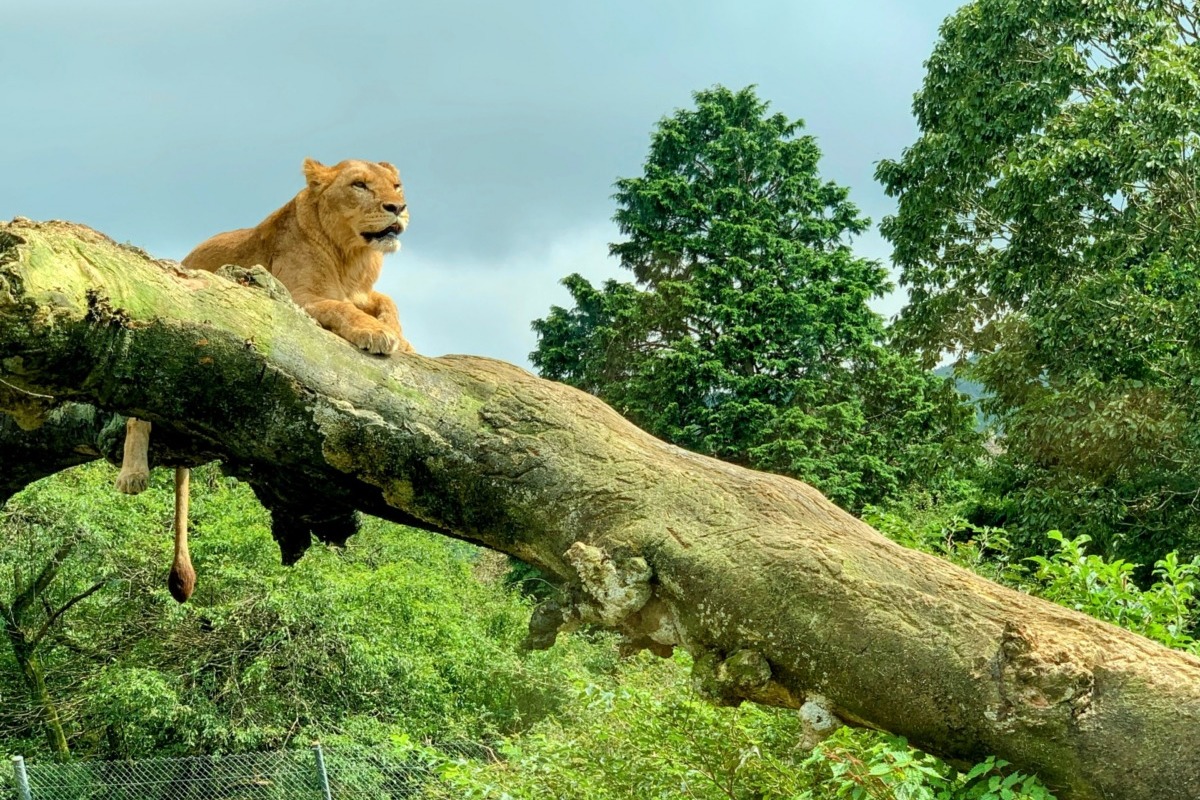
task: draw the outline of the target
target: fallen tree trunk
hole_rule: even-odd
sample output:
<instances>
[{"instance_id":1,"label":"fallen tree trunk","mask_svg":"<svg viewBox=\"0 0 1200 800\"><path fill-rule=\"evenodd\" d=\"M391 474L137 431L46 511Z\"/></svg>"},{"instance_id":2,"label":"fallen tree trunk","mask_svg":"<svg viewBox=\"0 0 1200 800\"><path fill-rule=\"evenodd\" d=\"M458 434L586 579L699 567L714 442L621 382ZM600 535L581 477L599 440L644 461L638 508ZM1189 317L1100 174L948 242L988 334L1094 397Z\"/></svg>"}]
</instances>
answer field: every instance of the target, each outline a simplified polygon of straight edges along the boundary
<instances>
[{"instance_id":1,"label":"fallen tree trunk","mask_svg":"<svg viewBox=\"0 0 1200 800\"><path fill-rule=\"evenodd\" d=\"M1200 798L1200 661L1086 616L1001 587L940 560L893 544L800 482L697 456L649 437L593 397L486 358L368 357L317 326L260 270L192 274L76 225L19 221L0 228L0 408L30 426L66 400L149 419L179 454L222 458L228 470L268 487L294 511L310 504L341 513L354 509L461 537L534 563L574 588L570 605L540 608L531 623L534 639L550 642L557 628L594 621L622 630L634 643L661 651L683 645L695 655L700 682L718 701L750 700L799 708L815 736L841 721L893 731L928 751L968 763L993 753L1040 775L1066 800ZM5 448L3 470L15 473L12 451Z\"/></svg>"}]
</instances>

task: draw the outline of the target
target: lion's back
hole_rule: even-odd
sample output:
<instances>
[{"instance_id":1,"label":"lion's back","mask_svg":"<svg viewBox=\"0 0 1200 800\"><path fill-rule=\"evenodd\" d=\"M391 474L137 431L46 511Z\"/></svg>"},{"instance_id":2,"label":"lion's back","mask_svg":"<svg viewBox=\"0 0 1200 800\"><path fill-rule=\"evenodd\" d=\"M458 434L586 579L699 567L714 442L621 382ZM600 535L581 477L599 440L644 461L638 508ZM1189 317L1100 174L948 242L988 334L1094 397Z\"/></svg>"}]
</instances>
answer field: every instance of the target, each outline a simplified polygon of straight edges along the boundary
<instances>
[{"instance_id":1,"label":"lion's back","mask_svg":"<svg viewBox=\"0 0 1200 800\"><path fill-rule=\"evenodd\" d=\"M248 267L258 264L267 265L270 259L257 228L246 228L220 233L204 241L191 251L181 262L190 269L214 271L228 263Z\"/></svg>"}]
</instances>

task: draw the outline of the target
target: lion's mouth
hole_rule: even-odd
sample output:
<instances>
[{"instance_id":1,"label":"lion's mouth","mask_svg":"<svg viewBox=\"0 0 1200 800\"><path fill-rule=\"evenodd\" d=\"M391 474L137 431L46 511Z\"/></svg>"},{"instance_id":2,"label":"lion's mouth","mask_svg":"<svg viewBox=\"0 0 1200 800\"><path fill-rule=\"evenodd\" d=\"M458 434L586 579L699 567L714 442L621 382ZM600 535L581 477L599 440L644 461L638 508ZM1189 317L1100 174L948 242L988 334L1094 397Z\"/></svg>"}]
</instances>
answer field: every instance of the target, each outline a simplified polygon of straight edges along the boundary
<instances>
[{"instance_id":1,"label":"lion's mouth","mask_svg":"<svg viewBox=\"0 0 1200 800\"><path fill-rule=\"evenodd\" d=\"M393 240L399 237L403 230L402 224L397 222L379 231L364 232L360 235L368 242L375 242L387 240Z\"/></svg>"}]
</instances>

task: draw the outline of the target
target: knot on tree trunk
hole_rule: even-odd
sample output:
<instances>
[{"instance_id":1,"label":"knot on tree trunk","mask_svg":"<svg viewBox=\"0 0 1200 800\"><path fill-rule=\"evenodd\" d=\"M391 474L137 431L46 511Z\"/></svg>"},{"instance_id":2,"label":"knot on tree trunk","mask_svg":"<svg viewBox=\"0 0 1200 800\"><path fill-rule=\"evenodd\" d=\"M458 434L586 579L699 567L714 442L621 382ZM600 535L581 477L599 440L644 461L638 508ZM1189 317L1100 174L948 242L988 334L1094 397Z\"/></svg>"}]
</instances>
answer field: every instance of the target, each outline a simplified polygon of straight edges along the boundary
<instances>
[{"instance_id":1,"label":"knot on tree trunk","mask_svg":"<svg viewBox=\"0 0 1200 800\"><path fill-rule=\"evenodd\" d=\"M580 597L576 607L581 621L597 623L610 627L617 627L627 618L644 607L653 594L650 582L652 571L645 559L635 556L613 558L598 548L576 541L564 554L564 559L576 572Z\"/></svg>"},{"instance_id":2,"label":"knot on tree trunk","mask_svg":"<svg viewBox=\"0 0 1200 800\"><path fill-rule=\"evenodd\" d=\"M759 651L745 647L726 656L720 652L709 650L698 656L693 664L692 681L697 692L715 704L735 706L746 700L762 702L781 707L799 708L802 700L790 690L776 681L769 661Z\"/></svg>"},{"instance_id":3,"label":"knot on tree trunk","mask_svg":"<svg viewBox=\"0 0 1200 800\"><path fill-rule=\"evenodd\" d=\"M249 268L231 264L216 269L215 274L243 286L262 290L270 297L278 302L295 305L290 293L286 287L262 265L254 265Z\"/></svg>"},{"instance_id":4,"label":"knot on tree trunk","mask_svg":"<svg viewBox=\"0 0 1200 800\"><path fill-rule=\"evenodd\" d=\"M645 648L663 657L669 656L675 646L685 642L684 630L671 603L658 595L652 582L653 571L644 557L628 555L609 555L599 548L577 541L563 555L564 562L575 572L576 580L564 598L543 602L532 613L524 646L530 649L545 649L552 646L559 632L569 632L584 624L597 624L623 633L622 651L628 653Z\"/></svg>"},{"instance_id":5,"label":"knot on tree trunk","mask_svg":"<svg viewBox=\"0 0 1200 800\"><path fill-rule=\"evenodd\" d=\"M826 698L818 694L811 694L800 707L799 712L802 728L802 734L797 746L803 750L811 750L828 737L844 724L834 711L832 706Z\"/></svg>"},{"instance_id":6,"label":"knot on tree trunk","mask_svg":"<svg viewBox=\"0 0 1200 800\"><path fill-rule=\"evenodd\" d=\"M1026 627L1010 621L1005 625L994 664L994 674L997 678L998 702L985 712L985 716L1003 730L1013 730L1021 726L1056 727L1065 728L1081 724L1090 715L1095 681L1094 672L1078 664L1078 654L1058 643L1043 640Z\"/></svg>"}]
</instances>

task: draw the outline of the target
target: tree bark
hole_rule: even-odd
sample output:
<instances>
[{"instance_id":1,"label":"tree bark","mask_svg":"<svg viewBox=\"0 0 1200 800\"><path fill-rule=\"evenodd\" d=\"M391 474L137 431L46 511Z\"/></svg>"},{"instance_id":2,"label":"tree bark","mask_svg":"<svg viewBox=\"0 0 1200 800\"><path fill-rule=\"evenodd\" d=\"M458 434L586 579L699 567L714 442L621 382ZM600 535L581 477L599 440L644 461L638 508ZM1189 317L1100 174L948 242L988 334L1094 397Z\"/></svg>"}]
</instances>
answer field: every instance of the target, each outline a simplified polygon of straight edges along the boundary
<instances>
[{"instance_id":1,"label":"tree bark","mask_svg":"<svg viewBox=\"0 0 1200 800\"><path fill-rule=\"evenodd\" d=\"M595 398L497 361L472 357L368 356L315 325L261 269L192 274L79 226L18 220L0 228L0 405L31 425L53 404L69 400L147 419L197 457L219 456L232 473L267 482L294 512L310 505L338 515L353 509L447 533L520 557L561 578L573 591L566 607L540 607L530 624L535 638L548 643L558 628L593 621L622 630L634 642L661 652L683 645L695 655L700 686L721 702L751 700L798 708L816 736L838 721L890 730L929 752L968 763L993 753L1043 777L1066 800L1200 798L1200 660L1070 610L999 586L955 566L890 542L801 482L740 468L669 446L640 431Z\"/></svg>"}]
</instances>

